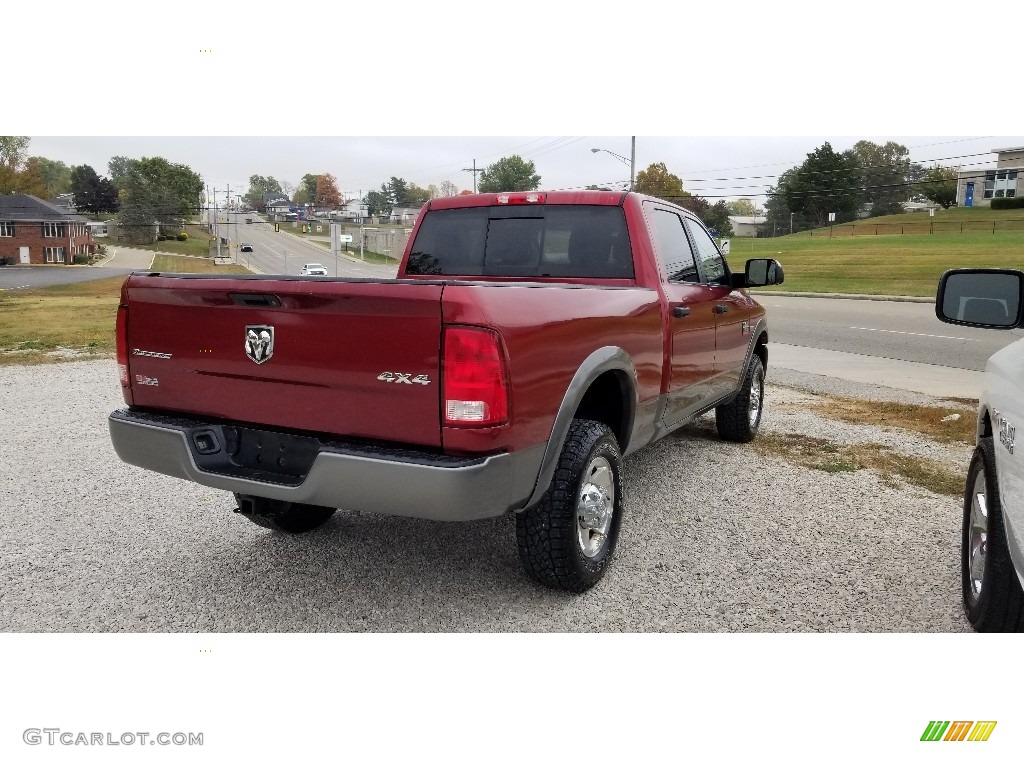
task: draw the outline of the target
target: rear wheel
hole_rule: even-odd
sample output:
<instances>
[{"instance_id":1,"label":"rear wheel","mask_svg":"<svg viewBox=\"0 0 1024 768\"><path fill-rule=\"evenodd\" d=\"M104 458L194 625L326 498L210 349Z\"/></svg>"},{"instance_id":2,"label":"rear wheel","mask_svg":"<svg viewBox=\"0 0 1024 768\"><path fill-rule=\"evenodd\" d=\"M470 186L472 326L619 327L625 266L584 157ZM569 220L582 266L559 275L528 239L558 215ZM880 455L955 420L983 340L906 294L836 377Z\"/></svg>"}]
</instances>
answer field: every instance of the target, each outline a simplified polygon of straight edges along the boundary
<instances>
[{"instance_id":1,"label":"rear wheel","mask_svg":"<svg viewBox=\"0 0 1024 768\"><path fill-rule=\"evenodd\" d=\"M579 593L593 587L604 574L612 558L620 527L623 505L621 478L621 455L615 436L604 423L578 419L572 421L550 486L538 504L517 516L517 537L521 562L528 575L543 585Z\"/></svg>"},{"instance_id":2,"label":"rear wheel","mask_svg":"<svg viewBox=\"0 0 1024 768\"><path fill-rule=\"evenodd\" d=\"M235 493L235 498L238 505L237 512L252 522L263 527L282 532L295 534L310 531L320 526L335 513L336 509L315 505L295 503Z\"/></svg>"},{"instance_id":3,"label":"rear wheel","mask_svg":"<svg viewBox=\"0 0 1024 768\"><path fill-rule=\"evenodd\" d=\"M764 366L759 356L755 353L748 364L742 387L738 395L730 402L716 408L716 425L719 435L724 439L736 442L751 442L756 435L762 417L764 389Z\"/></svg>"},{"instance_id":4,"label":"rear wheel","mask_svg":"<svg viewBox=\"0 0 1024 768\"><path fill-rule=\"evenodd\" d=\"M962 543L962 587L965 612L974 629L980 632L999 632L1024 631L1024 593L1010 557L1006 543L1002 509L997 482L994 441L991 436L979 440L970 465L964 496Z\"/></svg>"}]
</instances>

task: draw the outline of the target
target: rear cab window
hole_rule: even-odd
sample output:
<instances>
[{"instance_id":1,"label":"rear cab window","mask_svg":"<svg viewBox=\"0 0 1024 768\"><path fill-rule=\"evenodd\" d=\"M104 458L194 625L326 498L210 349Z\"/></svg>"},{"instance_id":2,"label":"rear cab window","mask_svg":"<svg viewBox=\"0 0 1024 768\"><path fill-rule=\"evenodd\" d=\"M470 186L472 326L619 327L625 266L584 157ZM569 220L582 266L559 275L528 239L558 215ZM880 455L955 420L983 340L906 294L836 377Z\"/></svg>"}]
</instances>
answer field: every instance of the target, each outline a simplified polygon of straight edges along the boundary
<instances>
[{"instance_id":1,"label":"rear cab window","mask_svg":"<svg viewBox=\"0 0 1024 768\"><path fill-rule=\"evenodd\" d=\"M410 275L446 275L472 277L565 278L597 278L630 279L634 277L633 259L624 212L621 207L606 205L543 205L497 206L435 210L426 213L410 252L405 272Z\"/></svg>"}]
</instances>

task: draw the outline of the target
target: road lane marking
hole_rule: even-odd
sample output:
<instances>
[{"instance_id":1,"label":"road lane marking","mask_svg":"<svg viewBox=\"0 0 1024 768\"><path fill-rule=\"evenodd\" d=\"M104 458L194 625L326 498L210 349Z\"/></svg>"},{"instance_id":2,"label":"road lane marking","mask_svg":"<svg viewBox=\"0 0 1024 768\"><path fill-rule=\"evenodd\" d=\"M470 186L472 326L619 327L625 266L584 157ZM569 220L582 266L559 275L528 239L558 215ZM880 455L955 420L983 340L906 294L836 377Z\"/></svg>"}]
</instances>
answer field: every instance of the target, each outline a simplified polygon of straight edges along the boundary
<instances>
[{"instance_id":1,"label":"road lane marking","mask_svg":"<svg viewBox=\"0 0 1024 768\"><path fill-rule=\"evenodd\" d=\"M876 332L881 332L905 335L919 336L951 340L973 341L977 341L979 340L968 338L947 336L943 335L917 333L891 330L859 327L849 327L849 329L856 330L862 330Z\"/></svg>"}]
</instances>

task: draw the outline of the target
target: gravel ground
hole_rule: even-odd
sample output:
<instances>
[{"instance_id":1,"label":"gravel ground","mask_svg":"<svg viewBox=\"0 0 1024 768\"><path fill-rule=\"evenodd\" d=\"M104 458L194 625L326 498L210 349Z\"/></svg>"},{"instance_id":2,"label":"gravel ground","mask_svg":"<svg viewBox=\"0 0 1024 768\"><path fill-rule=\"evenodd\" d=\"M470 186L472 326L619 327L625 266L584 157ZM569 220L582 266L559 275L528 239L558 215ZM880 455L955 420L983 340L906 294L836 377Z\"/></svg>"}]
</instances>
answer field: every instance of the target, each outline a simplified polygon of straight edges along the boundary
<instances>
[{"instance_id":1,"label":"gravel ground","mask_svg":"<svg viewBox=\"0 0 1024 768\"><path fill-rule=\"evenodd\" d=\"M743 631L951 632L968 630L959 599L960 501L908 486L892 488L870 472L828 473L804 469L759 454L753 447L720 442L707 417L626 459L627 514L613 568L598 586L580 597L551 591L530 583L519 568L512 517L471 523L437 523L340 511L323 528L295 538L274 534L234 514L231 495L122 464L110 446L105 417L121 404L113 360L0 367L0 423L9 439L0 464L0 503L8 523L0 547L0 631L147 632L379 631L676 632ZM845 441L877 442L946 462L959 477L965 475L969 446L944 447L895 431L837 424L800 408L816 391L886 400L892 393L794 372L771 370L763 429ZM936 402L914 394L912 402Z\"/></svg>"}]
</instances>

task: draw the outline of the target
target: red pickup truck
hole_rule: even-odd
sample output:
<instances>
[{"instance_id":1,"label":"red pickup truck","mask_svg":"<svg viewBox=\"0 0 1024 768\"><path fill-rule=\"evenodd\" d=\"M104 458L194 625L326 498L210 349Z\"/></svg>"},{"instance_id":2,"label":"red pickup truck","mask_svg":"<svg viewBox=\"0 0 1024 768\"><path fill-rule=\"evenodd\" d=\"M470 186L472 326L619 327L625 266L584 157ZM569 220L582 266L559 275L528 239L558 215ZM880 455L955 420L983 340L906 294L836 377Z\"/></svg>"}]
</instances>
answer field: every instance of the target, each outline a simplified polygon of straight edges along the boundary
<instances>
[{"instance_id":1,"label":"red pickup truck","mask_svg":"<svg viewBox=\"0 0 1024 768\"><path fill-rule=\"evenodd\" d=\"M240 514L263 526L293 534L324 524L338 507L453 522L516 513L520 557L528 575L545 585L580 592L596 584L610 563L623 517L622 458L714 408L719 435L733 441L751 441L761 420L768 337L764 310L744 288L783 282L783 268L772 259L751 259L742 274L733 274L704 225L684 208L633 192L557 191L474 195L431 200L422 209L395 279L135 273L124 282L117 317L117 360L126 407L109 415L109 430L115 450L125 462L235 493Z\"/></svg>"}]
</instances>

